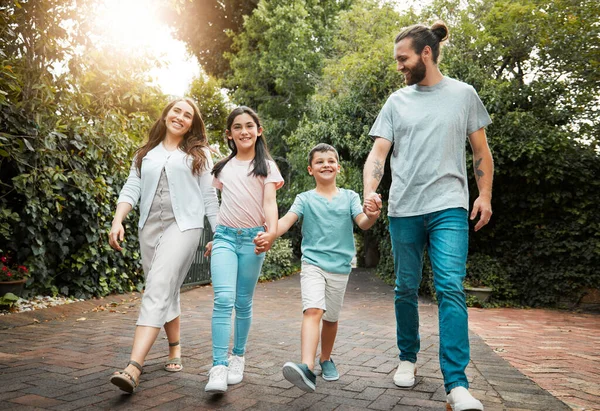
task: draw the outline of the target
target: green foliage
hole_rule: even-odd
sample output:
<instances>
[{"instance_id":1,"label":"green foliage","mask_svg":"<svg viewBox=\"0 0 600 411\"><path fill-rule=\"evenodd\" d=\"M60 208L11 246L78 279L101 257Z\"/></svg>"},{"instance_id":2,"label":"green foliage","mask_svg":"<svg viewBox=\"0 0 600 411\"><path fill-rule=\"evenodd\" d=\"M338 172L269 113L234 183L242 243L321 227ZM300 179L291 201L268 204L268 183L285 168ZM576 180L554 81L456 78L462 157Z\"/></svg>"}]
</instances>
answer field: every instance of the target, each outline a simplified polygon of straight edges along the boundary
<instances>
[{"instance_id":1,"label":"green foliage","mask_svg":"<svg viewBox=\"0 0 600 411\"><path fill-rule=\"evenodd\" d=\"M462 7L460 1L437 1L419 15L408 13L400 15L386 5L366 1L356 2L351 10L341 13L335 42L305 116L289 140L289 158L293 172L290 187L292 193L306 190L313 183L305 175L305 153L316 142L330 143L340 151L344 172L341 183L361 192L361 170L372 143L367 133L387 97L402 84L392 59L393 38L402 26L442 18L449 24L451 41L442 51L441 69L445 74L471 84L477 89L494 121L487 131L496 166L493 201L494 215L491 224L470 237L470 265L475 266L489 264L498 269L491 280L496 290L494 304L552 305L565 295L576 301L586 288L600 287L600 274L596 268L600 262L600 222L595 208L600 202L598 140L600 128L600 113L597 109L597 97L600 93L599 71L589 69L598 65L598 48L589 43L599 35L600 8L592 2L530 0L512 1L487 0ZM393 264L387 228L382 218L365 239L364 249L368 249L372 238L378 239L380 258L377 272L389 282L393 282ZM379 191L387 198L391 176L388 167ZM471 203L477 196L476 182L470 177ZM572 47L567 39L574 39L583 49ZM430 283L423 285L421 292L431 292ZM424 278L428 277L428 267L424 266Z\"/></svg>"},{"instance_id":2,"label":"green foliage","mask_svg":"<svg viewBox=\"0 0 600 411\"><path fill-rule=\"evenodd\" d=\"M150 119L154 119L159 117L164 106L165 99L158 87L153 84L149 72L152 68L160 65L160 61L145 55L132 55L130 51L122 51L111 46L98 46L82 55L75 56L69 63L70 86L74 89L70 97L86 108L88 116L101 120L106 114L115 112L125 115L130 115L141 112L146 113Z\"/></svg>"},{"instance_id":3,"label":"green foliage","mask_svg":"<svg viewBox=\"0 0 600 411\"><path fill-rule=\"evenodd\" d=\"M465 284L474 287L488 287L492 288L492 294L488 304L493 304L500 301L504 304L516 304L515 298L517 294L516 288L507 270L498 258L492 257L484 254L476 253L470 256L467 263L467 273L465 279Z\"/></svg>"},{"instance_id":4,"label":"green foliage","mask_svg":"<svg viewBox=\"0 0 600 411\"><path fill-rule=\"evenodd\" d=\"M126 225L127 247L123 253L116 253L108 246L107 239L118 191L127 176L133 152L152 121L147 112L156 113L156 109L164 104L164 98L156 89L145 87L144 60L136 69L123 63L103 61L111 57L86 47L85 25L88 2L79 2L77 9L73 3L52 0L33 2L6 2L1 6L0 30L3 34L0 86L0 159L0 249L11 252L15 259L28 267L31 274L28 284L29 291L85 297L132 290L140 287L143 281L139 261L135 212ZM55 68L64 65L68 60L70 69L58 74ZM61 27L65 21L71 21L69 31Z\"/></svg>"},{"instance_id":5,"label":"green foliage","mask_svg":"<svg viewBox=\"0 0 600 411\"><path fill-rule=\"evenodd\" d=\"M271 249L266 254L265 259L262 267L260 279L262 281L269 281L278 279L291 274L299 268L294 263L294 256L291 245L291 241L288 239L278 239L273 245Z\"/></svg>"},{"instance_id":6,"label":"green foliage","mask_svg":"<svg viewBox=\"0 0 600 411\"><path fill-rule=\"evenodd\" d=\"M600 221L595 209L600 200L600 184L595 176L600 175L600 160L598 154L598 132L600 124L600 113L595 108L600 88L598 73L590 71L588 67L598 65L600 51L589 42L600 35L600 8L588 1L522 1L518 2L486 1L479 7L474 5L462 14L460 24L451 32L454 41L459 38L460 47L448 47L445 51L444 68L449 75L460 78L476 86L494 121L488 129L489 143L494 156L496 168L493 199L494 215L491 225L471 236L470 249L472 259L484 254L494 259L501 268L502 276L514 289L501 288L493 297L495 301L518 302L528 305L555 305L562 298L577 301L587 288L600 287L600 275L595 268L600 261ZM482 16L480 26L475 27L469 22L474 14ZM477 192L475 182L470 180L471 197ZM573 41L582 47L575 47Z\"/></svg>"},{"instance_id":7,"label":"green foliage","mask_svg":"<svg viewBox=\"0 0 600 411\"><path fill-rule=\"evenodd\" d=\"M0 309L10 309L19 299L19 297L12 293L6 293L4 296L0 297Z\"/></svg>"},{"instance_id":8,"label":"green foliage","mask_svg":"<svg viewBox=\"0 0 600 411\"><path fill-rule=\"evenodd\" d=\"M380 5L376 2L363 1L355 3L352 9L339 13L339 29L330 57L326 60L317 93L313 96L305 117L289 139L290 150L288 156L292 170L289 187L291 194L307 190L314 186L314 181L306 173L306 156L311 147L320 142L331 144L338 150L343 171L338 178L338 185L362 193L362 168L373 143L367 134L385 100L399 85L399 77L393 70L394 64L390 42L400 27L409 24L413 16L409 15L401 18L391 5ZM393 272L393 261L391 257L391 248L386 223L382 217L364 237L363 248L367 255L371 249L381 247L378 272L391 276ZM385 199L391 182L388 164L380 188ZM288 208L294 196L286 196L280 201ZM386 204L381 215L386 215ZM372 26L372 21L377 21L378 25Z\"/></svg>"},{"instance_id":9,"label":"green foliage","mask_svg":"<svg viewBox=\"0 0 600 411\"><path fill-rule=\"evenodd\" d=\"M190 50L197 58L206 73L217 78L225 78L230 72L229 62L224 58L224 53L229 52L232 44L232 36L239 33L243 27L244 17L250 15L257 5L259 0L171 0L164 8L163 18L173 28L176 37L185 42Z\"/></svg>"},{"instance_id":10,"label":"green foliage","mask_svg":"<svg viewBox=\"0 0 600 411\"><path fill-rule=\"evenodd\" d=\"M207 77L201 76L192 80L188 94L191 97L197 102L204 121L208 136L209 144L219 143L222 148L227 148L224 131L226 127L226 121L229 111L226 104L224 95L221 91L220 82L212 77Z\"/></svg>"},{"instance_id":11,"label":"green foliage","mask_svg":"<svg viewBox=\"0 0 600 411\"><path fill-rule=\"evenodd\" d=\"M287 151L285 138L295 129L300 121L321 74L324 57L331 46L337 13L348 6L349 1L261 0L255 10L244 22L244 31L234 37L232 53L225 53L232 67L232 75L226 79L226 86L233 91L233 100L237 103L247 105L257 110L264 120L269 146L275 156L284 156Z\"/></svg>"}]
</instances>

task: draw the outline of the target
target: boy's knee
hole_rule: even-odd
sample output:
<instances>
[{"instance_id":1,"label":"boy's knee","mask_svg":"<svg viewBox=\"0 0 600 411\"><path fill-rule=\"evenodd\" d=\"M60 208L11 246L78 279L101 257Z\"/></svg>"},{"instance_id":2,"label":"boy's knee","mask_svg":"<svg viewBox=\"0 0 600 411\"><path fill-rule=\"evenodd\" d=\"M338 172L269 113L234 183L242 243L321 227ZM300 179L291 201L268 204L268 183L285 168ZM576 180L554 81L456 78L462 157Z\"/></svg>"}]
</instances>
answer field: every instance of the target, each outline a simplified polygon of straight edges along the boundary
<instances>
[{"instance_id":1,"label":"boy's knee","mask_svg":"<svg viewBox=\"0 0 600 411\"><path fill-rule=\"evenodd\" d=\"M313 318L318 317L318 319L321 319L322 315L323 317L324 310L316 308L308 308L303 313L305 317L309 317Z\"/></svg>"}]
</instances>

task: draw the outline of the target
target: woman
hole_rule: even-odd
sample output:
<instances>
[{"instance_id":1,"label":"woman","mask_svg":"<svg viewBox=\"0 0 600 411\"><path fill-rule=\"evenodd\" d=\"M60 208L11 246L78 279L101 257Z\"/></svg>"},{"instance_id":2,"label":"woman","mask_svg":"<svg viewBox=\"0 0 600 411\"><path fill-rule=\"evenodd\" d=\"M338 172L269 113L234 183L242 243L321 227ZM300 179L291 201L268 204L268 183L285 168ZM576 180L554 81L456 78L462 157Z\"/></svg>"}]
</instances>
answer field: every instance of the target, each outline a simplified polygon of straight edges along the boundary
<instances>
[{"instance_id":1,"label":"woman","mask_svg":"<svg viewBox=\"0 0 600 411\"><path fill-rule=\"evenodd\" d=\"M109 244L119 252L122 248L119 243L125 236L122 222L131 209L140 201L139 238L143 268L146 278L146 283L129 363L125 369L114 373L109 380L123 391L132 393L138 385L144 361L158 335L160 328L164 327L169 343L169 359L165 365L165 371L176 372L183 370L179 343L180 331L180 288L188 271L201 236L206 215L214 232L218 210L218 202L215 190L212 186L212 162L208 148L205 127L198 108L190 98L184 98L172 102L166 106L161 115L150 130L148 142L136 152L128 179L121 191L109 237Z\"/></svg>"}]
</instances>

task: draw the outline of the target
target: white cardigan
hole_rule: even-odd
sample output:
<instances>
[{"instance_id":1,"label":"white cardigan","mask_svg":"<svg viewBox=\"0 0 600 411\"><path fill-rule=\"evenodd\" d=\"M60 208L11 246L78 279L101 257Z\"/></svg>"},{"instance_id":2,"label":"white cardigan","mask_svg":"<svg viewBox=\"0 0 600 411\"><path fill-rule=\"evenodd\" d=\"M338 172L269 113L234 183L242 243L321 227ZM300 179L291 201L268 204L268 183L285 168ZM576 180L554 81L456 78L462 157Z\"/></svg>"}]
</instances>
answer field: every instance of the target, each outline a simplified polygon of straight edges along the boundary
<instances>
[{"instance_id":1,"label":"white cardigan","mask_svg":"<svg viewBox=\"0 0 600 411\"><path fill-rule=\"evenodd\" d=\"M169 152L161 143L146 154L142 161L141 172L141 178L138 174L134 159L128 178L119 195L118 203L125 202L131 204L133 208L140 200L140 215L138 228L142 229L148 217L154 196L157 189L162 169L165 168L175 218L180 231L204 227L205 214L209 221L213 232L215 231L218 211L218 202L216 190L212 185L212 175L210 174L213 164L209 150L205 149L208 167L198 175L192 174L191 170L192 158L179 149Z\"/></svg>"}]
</instances>

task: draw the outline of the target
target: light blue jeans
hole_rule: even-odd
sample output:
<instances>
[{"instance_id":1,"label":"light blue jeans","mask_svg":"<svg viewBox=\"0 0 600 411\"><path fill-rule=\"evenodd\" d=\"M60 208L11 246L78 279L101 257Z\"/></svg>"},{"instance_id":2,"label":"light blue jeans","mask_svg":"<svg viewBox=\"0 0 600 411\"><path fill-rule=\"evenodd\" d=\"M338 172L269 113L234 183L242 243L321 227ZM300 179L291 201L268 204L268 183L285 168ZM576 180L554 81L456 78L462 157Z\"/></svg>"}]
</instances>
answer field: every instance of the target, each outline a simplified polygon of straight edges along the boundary
<instances>
[{"instance_id":1,"label":"light blue jeans","mask_svg":"<svg viewBox=\"0 0 600 411\"><path fill-rule=\"evenodd\" d=\"M211 256L211 270L214 300L212 323L213 365L228 365L228 352L231 329L231 321L232 311L235 306L234 341L233 354L239 356L244 355L252 318L252 306L253 296L265 256L265 252L257 256L254 252L255 247L253 240L259 232L264 231L264 227L246 228L234 228L223 226L217 226L213 241L213 246Z\"/></svg>"},{"instance_id":2,"label":"light blue jeans","mask_svg":"<svg viewBox=\"0 0 600 411\"><path fill-rule=\"evenodd\" d=\"M396 278L395 287L395 309L397 325L397 344L400 351L400 360L416 363L420 346L418 304L418 291L422 276L423 255L426 245L432 267L439 312L439 359L446 392L458 386L468 387L465 369L468 364L470 356L468 333L468 318L464 292L462 283L466 273L466 262L468 250L468 227L467 210L460 208L453 208L418 216L408 217L389 217L389 227L392 243Z\"/></svg>"}]
</instances>

